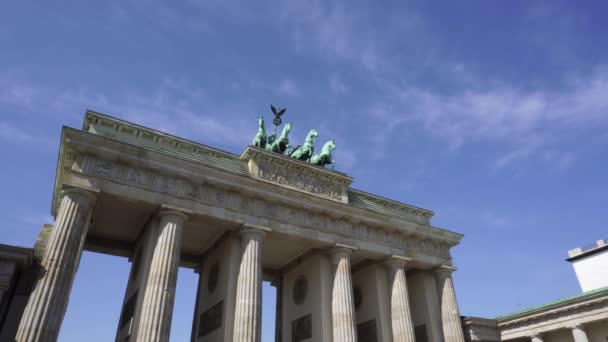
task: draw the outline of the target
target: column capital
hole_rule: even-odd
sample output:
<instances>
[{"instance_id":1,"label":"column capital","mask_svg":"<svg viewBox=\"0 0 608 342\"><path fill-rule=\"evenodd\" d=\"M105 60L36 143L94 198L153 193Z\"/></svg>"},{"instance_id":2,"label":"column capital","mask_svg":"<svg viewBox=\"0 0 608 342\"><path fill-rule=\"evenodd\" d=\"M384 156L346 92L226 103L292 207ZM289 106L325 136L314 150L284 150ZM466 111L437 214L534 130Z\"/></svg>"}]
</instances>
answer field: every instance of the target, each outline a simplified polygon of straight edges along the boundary
<instances>
[{"instance_id":1,"label":"column capital","mask_svg":"<svg viewBox=\"0 0 608 342\"><path fill-rule=\"evenodd\" d=\"M569 325L568 327L569 329L574 330L584 330L584 327L582 323L576 323L572 325Z\"/></svg>"},{"instance_id":2,"label":"column capital","mask_svg":"<svg viewBox=\"0 0 608 342\"><path fill-rule=\"evenodd\" d=\"M352 254L356 249L356 247L338 243L336 243L329 251L330 260L334 265L338 263L340 259L345 258L351 259L350 258Z\"/></svg>"},{"instance_id":3,"label":"column capital","mask_svg":"<svg viewBox=\"0 0 608 342\"><path fill-rule=\"evenodd\" d=\"M70 196L74 200L80 199L86 201L86 204L91 205L95 203L97 199L99 191L90 190L86 189L79 188L75 188L69 187L71 188L65 188L61 190L61 197Z\"/></svg>"},{"instance_id":4,"label":"column capital","mask_svg":"<svg viewBox=\"0 0 608 342\"><path fill-rule=\"evenodd\" d=\"M396 255L391 255L384 260L383 263L385 265L390 269L396 269L403 268L409 263L410 263L412 259L408 257Z\"/></svg>"},{"instance_id":5,"label":"column capital","mask_svg":"<svg viewBox=\"0 0 608 342\"><path fill-rule=\"evenodd\" d=\"M447 265L441 265L433 269L433 271L435 275L438 279L444 279L451 276L451 275L456 269L455 267Z\"/></svg>"},{"instance_id":6,"label":"column capital","mask_svg":"<svg viewBox=\"0 0 608 342\"><path fill-rule=\"evenodd\" d=\"M158 213L158 217L162 218L165 217L169 216L173 217L182 222L187 221L188 219L188 215L182 212L177 210L168 209L166 210L162 210Z\"/></svg>"},{"instance_id":7,"label":"column capital","mask_svg":"<svg viewBox=\"0 0 608 342\"><path fill-rule=\"evenodd\" d=\"M264 229L260 227L243 226L238 232L242 239L246 238L249 239L262 240L270 230L271 229Z\"/></svg>"}]
</instances>

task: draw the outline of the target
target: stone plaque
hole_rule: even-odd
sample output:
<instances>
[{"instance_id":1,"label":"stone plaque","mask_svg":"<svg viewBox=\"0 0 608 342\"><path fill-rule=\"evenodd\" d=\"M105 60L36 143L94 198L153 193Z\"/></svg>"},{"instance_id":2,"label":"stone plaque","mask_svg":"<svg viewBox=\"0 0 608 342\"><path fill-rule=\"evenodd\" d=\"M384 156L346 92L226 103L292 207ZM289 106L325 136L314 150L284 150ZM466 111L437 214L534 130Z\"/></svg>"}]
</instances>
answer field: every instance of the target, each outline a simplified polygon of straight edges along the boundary
<instances>
[{"instance_id":1,"label":"stone plaque","mask_svg":"<svg viewBox=\"0 0 608 342\"><path fill-rule=\"evenodd\" d=\"M415 336L416 342L428 342L428 338L427 334L426 325L420 325L415 327Z\"/></svg>"},{"instance_id":2,"label":"stone plaque","mask_svg":"<svg viewBox=\"0 0 608 342\"><path fill-rule=\"evenodd\" d=\"M120 326L121 330L127 323L129 323L134 314L135 308L136 305L138 292L136 291L127 301L124 306L123 309L120 320Z\"/></svg>"},{"instance_id":3,"label":"stone plaque","mask_svg":"<svg viewBox=\"0 0 608 342\"><path fill-rule=\"evenodd\" d=\"M291 342L298 342L307 339L312 338L312 325L311 314L307 315L292 321L291 328Z\"/></svg>"},{"instance_id":4,"label":"stone plaque","mask_svg":"<svg viewBox=\"0 0 608 342\"><path fill-rule=\"evenodd\" d=\"M212 267L209 273L208 278L208 285L207 283L209 293L213 293L215 290L217 286L219 274L219 266L217 262L212 266Z\"/></svg>"},{"instance_id":5,"label":"stone plaque","mask_svg":"<svg viewBox=\"0 0 608 342\"><path fill-rule=\"evenodd\" d=\"M376 321L377 320L374 319L361 323L357 325L357 342L377 342L377 336Z\"/></svg>"},{"instance_id":6,"label":"stone plaque","mask_svg":"<svg viewBox=\"0 0 608 342\"><path fill-rule=\"evenodd\" d=\"M223 300L201 314L199 320L199 327L198 336L199 338L207 335L221 327L222 323L223 305Z\"/></svg>"},{"instance_id":7,"label":"stone plaque","mask_svg":"<svg viewBox=\"0 0 608 342\"><path fill-rule=\"evenodd\" d=\"M296 280L294 284L292 296L293 296L293 300L296 305L300 305L301 304L305 301L307 294L307 280L305 276L304 275L300 275Z\"/></svg>"},{"instance_id":8,"label":"stone plaque","mask_svg":"<svg viewBox=\"0 0 608 342\"><path fill-rule=\"evenodd\" d=\"M250 146L241 157L249 160L249 171L251 176L259 180L315 195L321 197L345 203L348 203L348 186L354 179L344 174L320 167L269 151Z\"/></svg>"}]
</instances>

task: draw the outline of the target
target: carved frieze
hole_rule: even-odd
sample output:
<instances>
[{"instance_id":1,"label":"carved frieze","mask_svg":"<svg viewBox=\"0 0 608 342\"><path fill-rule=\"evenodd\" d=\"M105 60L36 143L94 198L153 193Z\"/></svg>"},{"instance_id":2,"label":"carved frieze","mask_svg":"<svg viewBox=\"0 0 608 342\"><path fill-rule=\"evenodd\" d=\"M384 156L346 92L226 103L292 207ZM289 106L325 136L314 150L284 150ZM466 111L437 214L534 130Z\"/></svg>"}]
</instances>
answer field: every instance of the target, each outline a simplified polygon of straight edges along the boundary
<instances>
[{"instance_id":1,"label":"carved frieze","mask_svg":"<svg viewBox=\"0 0 608 342\"><path fill-rule=\"evenodd\" d=\"M164 193L181 198L185 198L257 216L326 232L346 237L352 237L361 240L403 249L449 260L449 244L440 241L422 238L417 236L404 236L395 231L389 232L383 229L363 223L354 223L346 217L336 218L311 210L299 207L276 203L257 196L249 196L232 190L228 190L208 183L198 182L174 175L162 174L157 171L123 163L113 162L86 155L75 158L71 171L110 180L120 183L142 188L150 191Z\"/></svg>"},{"instance_id":2,"label":"carved frieze","mask_svg":"<svg viewBox=\"0 0 608 342\"><path fill-rule=\"evenodd\" d=\"M337 172L326 170L326 169L253 147L249 147L243 154L243 158L249 159L249 167L250 175L257 179L321 197L346 203L348 202L347 187L352 182L352 178Z\"/></svg>"}]
</instances>

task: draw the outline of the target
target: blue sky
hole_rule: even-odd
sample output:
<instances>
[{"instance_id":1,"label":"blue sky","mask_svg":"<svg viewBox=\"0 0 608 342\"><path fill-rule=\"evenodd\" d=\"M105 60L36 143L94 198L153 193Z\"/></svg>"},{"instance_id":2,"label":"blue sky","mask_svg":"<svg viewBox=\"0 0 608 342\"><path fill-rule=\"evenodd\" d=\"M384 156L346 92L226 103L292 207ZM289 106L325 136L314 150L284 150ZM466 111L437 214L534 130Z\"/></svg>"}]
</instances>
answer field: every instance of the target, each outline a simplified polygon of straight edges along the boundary
<instances>
[{"instance_id":1,"label":"blue sky","mask_svg":"<svg viewBox=\"0 0 608 342\"><path fill-rule=\"evenodd\" d=\"M269 103L289 108L284 117L293 123L292 141L301 141L312 126L320 132L320 140L336 138L337 169L355 177L354 187L435 211L433 225L466 234L461 244L452 251L458 270L454 276L461 314L492 317L580 292L572 267L565 260L568 250L606 237L608 190L606 151L608 144L608 51L605 1L511 1L507 2L373 1L177 1L101 1L7 2L0 13L0 133L3 194L0 200L0 242L32 247L42 223L53 222L49 213L61 125L81 128L84 109L88 108L240 154L256 132L258 114L269 115ZM129 268L127 260L85 252L77 276L60 341L109 341L114 337ZM197 277L190 270L180 270L171 341L189 340ZM265 286L264 341L271 341L274 307L271 288Z\"/></svg>"}]
</instances>

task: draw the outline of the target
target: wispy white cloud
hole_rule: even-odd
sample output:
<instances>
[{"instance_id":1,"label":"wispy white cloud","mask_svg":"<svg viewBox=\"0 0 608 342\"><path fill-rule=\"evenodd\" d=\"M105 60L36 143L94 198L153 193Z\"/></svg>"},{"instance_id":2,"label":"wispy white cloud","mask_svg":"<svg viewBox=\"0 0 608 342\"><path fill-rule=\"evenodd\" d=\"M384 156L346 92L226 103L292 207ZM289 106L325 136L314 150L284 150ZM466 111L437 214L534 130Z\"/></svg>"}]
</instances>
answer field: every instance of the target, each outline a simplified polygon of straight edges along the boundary
<instances>
[{"instance_id":1,"label":"wispy white cloud","mask_svg":"<svg viewBox=\"0 0 608 342\"><path fill-rule=\"evenodd\" d=\"M348 92L349 91L349 87L347 85L342 79L339 74L335 73L333 73L329 76L328 81L328 85L330 90L335 94L344 94Z\"/></svg>"},{"instance_id":2,"label":"wispy white cloud","mask_svg":"<svg viewBox=\"0 0 608 342\"><path fill-rule=\"evenodd\" d=\"M392 87L388 100L374 105L368 110L371 116L382 121L386 125L393 128L400 125L416 123L420 125L430 134L448 143L449 148L455 149L467 143L486 142L502 142L513 146L512 150L497 160L494 167L503 168L514 162L537 156L550 150L557 139L546 131L556 127L573 129L588 128L600 123L604 124L608 123L608 84L608 69L599 67L589 75L568 79L561 90L539 89L532 91L521 90L506 84L502 84L485 89L466 87L454 94L448 94L416 87ZM554 161L570 160L572 156L545 158ZM565 165L569 162L559 162Z\"/></svg>"},{"instance_id":3,"label":"wispy white cloud","mask_svg":"<svg viewBox=\"0 0 608 342\"><path fill-rule=\"evenodd\" d=\"M280 16L284 24L290 28L293 41L298 51L307 51L311 45L324 57L333 60L347 60L359 64L368 69L372 70L376 68L378 64L375 43L370 31L366 31L357 27L364 17L362 13L356 13L351 6L337 2L325 2L314 0L309 1L289 2L283 3Z\"/></svg>"},{"instance_id":4,"label":"wispy white cloud","mask_svg":"<svg viewBox=\"0 0 608 342\"><path fill-rule=\"evenodd\" d=\"M508 228L512 223L509 217L498 214L487 210L485 210L480 213L479 218L481 219L483 226L489 230L493 229L497 229Z\"/></svg>"},{"instance_id":5,"label":"wispy white cloud","mask_svg":"<svg viewBox=\"0 0 608 342\"><path fill-rule=\"evenodd\" d=\"M65 119L66 115L78 118L88 108L125 119L155 129L182 136L204 143L220 143L224 146L242 147L248 144L250 136L255 130L255 120L248 120L251 115L247 109L235 104L218 103L208 96L204 90L181 79L165 78L152 92L145 92L139 89L127 89L123 91L111 93L103 93L83 87L69 88L55 87L14 78L12 84L21 84L17 89L26 89L22 91L6 91L0 95L0 102L9 103L35 115L45 115L49 117L60 117ZM5 122L0 122L0 138L4 140L23 141L34 140L33 136L15 126ZM47 108L43 113L34 112L35 108Z\"/></svg>"},{"instance_id":6,"label":"wispy white cloud","mask_svg":"<svg viewBox=\"0 0 608 342\"><path fill-rule=\"evenodd\" d=\"M17 143L28 142L34 140L34 138L32 135L18 127L15 126L7 122L0 122L0 139L9 142Z\"/></svg>"},{"instance_id":7,"label":"wispy white cloud","mask_svg":"<svg viewBox=\"0 0 608 342\"><path fill-rule=\"evenodd\" d=\"M16 80L10 74L0 74L0 102L1 102L21 107L26 107L31 109L37 96L35 87Z\"/></svg>"},{"instance_id":8,"label":"wispy white cloud","mask_svg":"<svg viewBox=\"0 0 608 342\"><path fill-rule=\"evenodd\" d=\"M294 81L290 79L283 79L279 84L277 89L277 93L289 96L297 96L301 93L298 87Z\"/></svg>"}]
</instances>

